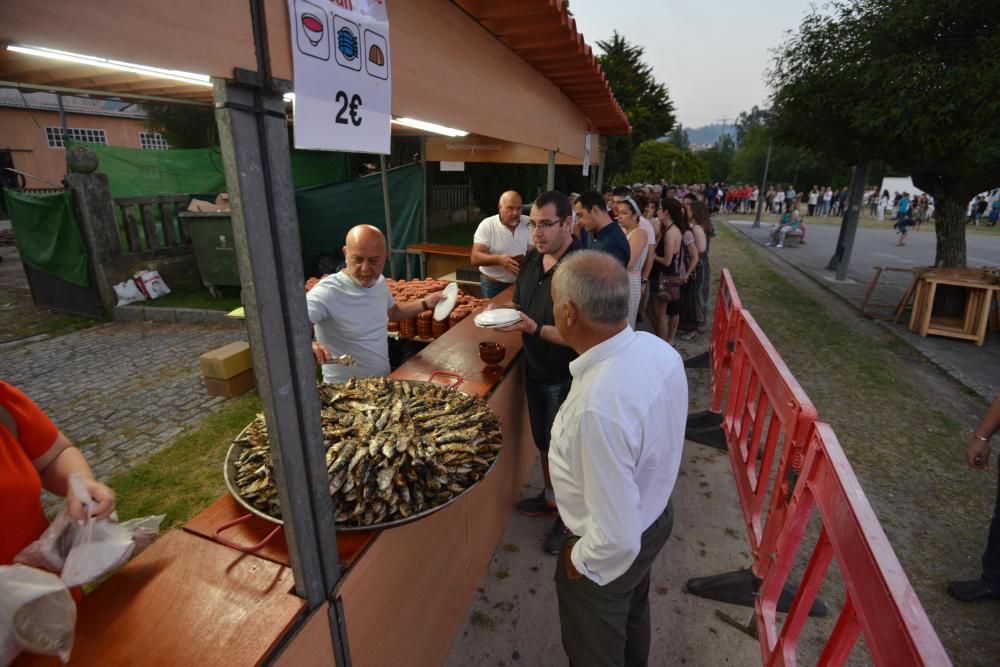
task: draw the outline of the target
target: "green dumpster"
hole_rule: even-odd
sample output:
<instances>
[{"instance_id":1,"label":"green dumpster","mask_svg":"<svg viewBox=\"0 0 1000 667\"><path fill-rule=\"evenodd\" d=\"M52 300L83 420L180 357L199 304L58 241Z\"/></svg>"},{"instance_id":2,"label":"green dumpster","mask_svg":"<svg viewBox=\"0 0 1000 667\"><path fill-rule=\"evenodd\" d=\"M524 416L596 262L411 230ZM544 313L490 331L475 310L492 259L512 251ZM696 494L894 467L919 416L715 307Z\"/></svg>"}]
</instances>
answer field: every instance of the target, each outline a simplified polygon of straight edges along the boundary
<instances>
[{"instance_id":1,"label":"green dumpster","mask_svg":"<svg viewBox=\"0 0 1000 667\"><path fill-rule=\"evenodd\" d=\"M200 276L202 282L214 296L218 296L217 286L241 286L231 221L229 212L182 212L177 215L187 227L193 246Z\"/></svg>"}]
</instances>

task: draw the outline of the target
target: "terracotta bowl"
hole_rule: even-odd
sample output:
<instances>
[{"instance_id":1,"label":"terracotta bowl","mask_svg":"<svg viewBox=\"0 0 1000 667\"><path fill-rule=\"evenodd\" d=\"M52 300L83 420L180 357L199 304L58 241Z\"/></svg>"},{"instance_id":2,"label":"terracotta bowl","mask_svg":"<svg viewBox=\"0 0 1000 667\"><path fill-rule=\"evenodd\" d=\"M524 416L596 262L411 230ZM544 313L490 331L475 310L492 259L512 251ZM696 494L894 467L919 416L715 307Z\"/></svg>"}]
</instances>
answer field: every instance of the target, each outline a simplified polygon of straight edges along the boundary
<instances>
[{"instance_id":1,"label":"terracotta bowl","mask_svg":"<svg viewBox=\"0 0 1000 667\"><path fill-rule=\"evenodd\" d=\"M506 352L505 346L499 343L488 341L479 342L479 357L488 365L497 365L504 359Z\"/></svg>"}]
</instances>

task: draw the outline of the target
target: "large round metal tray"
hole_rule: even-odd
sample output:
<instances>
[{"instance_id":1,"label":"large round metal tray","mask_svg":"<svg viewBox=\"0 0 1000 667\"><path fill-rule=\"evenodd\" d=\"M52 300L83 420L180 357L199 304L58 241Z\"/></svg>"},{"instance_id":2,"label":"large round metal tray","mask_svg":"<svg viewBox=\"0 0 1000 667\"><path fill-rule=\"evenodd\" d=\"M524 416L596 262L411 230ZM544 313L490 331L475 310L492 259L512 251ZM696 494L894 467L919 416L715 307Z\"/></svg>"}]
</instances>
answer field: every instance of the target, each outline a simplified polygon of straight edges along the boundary
<instances>
[{"instance_id":1,"label":"large round metal tray","mask_svg":"<svg viewBox=\"0 0 1000 667\"><path fill-rule=\"evenodd\" d=\"M440 510L457 501L484 481L492 472L503 451L501 448L481 479L466 488L463 492L440 504L417 513L405 518L364 526L356 526L337 523L335 528L341 532L364 532L389 528L406 524L423 518ZM242 497L235 483L236 472L235 463L246 446L238 442L233 442L227 452L224 467L224 475L227 488L235 500L249 512L272 523L283 525L283 520L272 516L255 507ZM418 381L402 380L411 384L426 384ZM242 439L245 429L237 436L236 440Z\"/></svg>"}]
</instances>

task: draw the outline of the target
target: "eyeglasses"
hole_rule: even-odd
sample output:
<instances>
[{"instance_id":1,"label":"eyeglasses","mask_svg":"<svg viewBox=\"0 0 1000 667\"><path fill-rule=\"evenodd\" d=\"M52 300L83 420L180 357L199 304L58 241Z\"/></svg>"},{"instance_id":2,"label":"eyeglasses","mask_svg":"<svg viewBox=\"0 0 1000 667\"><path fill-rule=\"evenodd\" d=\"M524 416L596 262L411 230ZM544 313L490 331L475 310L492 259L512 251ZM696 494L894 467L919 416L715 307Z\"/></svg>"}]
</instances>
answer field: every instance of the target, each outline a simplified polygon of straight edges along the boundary
<instances>
[{"instance_id":1,"label":"eyeglasses","mask_svg":"<svg viewBox=\"0 0 1000 667\"><path fill-rule=\"evenodd\" d=\"M528 224L529 229L534 230L537 228L540 228L544 230L548 230L557 225L562 225L564 221L562 220L541 220L537 221L531 220Z\"/></svg>"}]
</instances>

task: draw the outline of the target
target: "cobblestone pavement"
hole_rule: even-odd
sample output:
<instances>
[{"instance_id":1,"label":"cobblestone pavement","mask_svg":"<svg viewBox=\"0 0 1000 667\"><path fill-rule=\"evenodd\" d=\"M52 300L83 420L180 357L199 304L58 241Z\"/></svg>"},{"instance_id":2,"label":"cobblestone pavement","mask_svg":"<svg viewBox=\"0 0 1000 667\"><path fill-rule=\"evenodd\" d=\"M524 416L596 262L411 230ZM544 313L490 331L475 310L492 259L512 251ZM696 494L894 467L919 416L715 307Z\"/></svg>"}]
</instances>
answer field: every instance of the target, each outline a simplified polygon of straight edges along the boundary
<instances>
[{"instance_id":1,"label":"cobblestone pavement","mask_svg":"<svg viewBox=\"0 0 1000 667\"><path fill-rule=\"evenodd\" d=\"M45 410L61 430L85 453L97 477L104 480L160 449L192 423L219 408L227 399L208 395L202 383L198 357L203 352L246 337L243 326L178 324L149 322L113 322L85 330L0 351L0 378L22 389Z\"/></svg>"}]
</instances>

